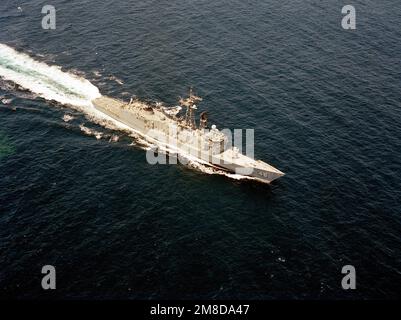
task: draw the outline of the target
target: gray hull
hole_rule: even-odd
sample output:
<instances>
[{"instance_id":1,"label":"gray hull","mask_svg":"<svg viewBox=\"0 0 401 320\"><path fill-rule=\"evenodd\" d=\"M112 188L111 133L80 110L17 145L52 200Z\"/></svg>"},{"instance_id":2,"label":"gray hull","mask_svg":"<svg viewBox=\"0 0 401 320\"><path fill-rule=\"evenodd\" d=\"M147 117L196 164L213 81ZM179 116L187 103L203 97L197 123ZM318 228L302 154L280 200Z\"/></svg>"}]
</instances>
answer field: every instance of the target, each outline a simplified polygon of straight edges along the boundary
<instances>
[{"instance_id":1,"label":"gray hull","mask_svg":"<svg viewBox=\"0 0 401 320\"><path fill-rule=\"evenodd\" d=\"M168 149L173 152L197 158L214 167L218 167L231 173L244 175L262 182L269 183L285 174L264 162L255 160L235 151L232 147L227 148L224 144L224 139L221 133L217 130L207 133L203 130L189 128L177 118L168 116L162 109L152 107L142 102L136 101L129 104L119 100L103 96L92 101L95 108L122 123L133 129L145 139L153 141L157 141L158 145L163 145Z\"/></svg>"}]
</instances>

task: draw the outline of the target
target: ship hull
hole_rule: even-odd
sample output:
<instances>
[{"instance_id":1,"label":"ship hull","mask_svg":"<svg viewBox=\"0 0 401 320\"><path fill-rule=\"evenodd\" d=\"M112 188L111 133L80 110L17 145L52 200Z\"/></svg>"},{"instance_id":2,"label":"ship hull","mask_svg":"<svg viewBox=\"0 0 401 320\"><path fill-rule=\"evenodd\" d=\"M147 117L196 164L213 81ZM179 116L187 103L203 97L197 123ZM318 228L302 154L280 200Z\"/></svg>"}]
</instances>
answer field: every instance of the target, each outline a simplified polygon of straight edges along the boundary
<instances>
[{"instance_id":1,"label":"ship hull","mask_svg":"<svg viewBox=\"0 0 401 320\"><path fill-rule=\"evenodd\" d=\"M132 106L119 100L107 97L102 97L92 101L95 108L121 123L129 127L146 140L150 142L155 142L170 152L198 159L207 165L224 170L230 173L239 174L266 183L270 183L285 174L262 161L256 161L241 154L240 155L234 154L232 149L217 153L210 149L207 149L202 133L197 130L190 130L177 126L177 121L168 117L159 110L150 108L143 103L137 102ZM177 128L173 135L171 131L172 126ZM176 139L171 139L172 135Z\"/></svg>"}]
</instances>

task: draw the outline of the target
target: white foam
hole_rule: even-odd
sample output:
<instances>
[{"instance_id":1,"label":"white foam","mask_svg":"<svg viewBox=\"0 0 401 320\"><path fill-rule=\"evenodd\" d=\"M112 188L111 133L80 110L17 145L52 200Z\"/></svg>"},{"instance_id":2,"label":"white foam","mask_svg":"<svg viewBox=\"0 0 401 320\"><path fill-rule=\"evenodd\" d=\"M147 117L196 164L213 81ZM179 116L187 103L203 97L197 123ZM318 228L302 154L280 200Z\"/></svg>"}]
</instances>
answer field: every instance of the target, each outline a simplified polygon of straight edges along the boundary
<instances>
[{"instance_id":1,"label":"white foam","mask_svg":"<svg viewBox=\"0 0 401 320\"><path fill-rule=\"evenodd\" d=\"M114 81L120 85L123 85L124 84L123 80L120 79L113 75L109 77L109 79Z\"/></svg>"},{"instance_id":2,"label":"white foam","mask_svg":"<svg viewBox=\"0 0 401 320\"><path fill-rule=\"evenodd\" d=\"M54 100L62 104L70 106L84 113L93 121L111 129L126 130L130 130L130 128L116 121L110 117L94 108L92 100L101 96L99 89L87 80L81 77L71 73L62 71L59 66L50 66L45 63L36 61L27 54L21 53L6 45L0 43L0 77L13 82L39 96L47 100Z\"/></svg>"},{"instance_id":3,"label":"white foam","mask_svg":"<svg viewBox=\"0 0 401 320\"><path fill-rule=\"evenodd\" d=\"M75 119L76 118L70 115L66 114L63 116L63 121L66 122L70 122L70 121Z\"/></svg>"},{"instance_id":4,"label":"white foam","mask_svg":"<svg viewBox=\"0 0 401 320\"><path fill-rule=\"evenodd\" d=\"M4 44L0 44L0 76L7 80L11 81L31 91L48 100L54 100L63 104L69 104L82 107L90 105L91 100L100 96L99 90L87 80L70 73L61 71L61 68L56 66L50 66L42 62L36 61L26 54L18 52L12 48Z\"/></svg>"},{"instance_id":5,"label":"white foam","mask_svg":"<svg viewBox=\"0 0 401 320\"><path fill-rule=\"evenodd\" d=\"M96 137L97 140L99 140L103 137L103 133L89 128L82 124L79 126L82 132L83 132L87 135Z\"/></svg>"}]
</instances>

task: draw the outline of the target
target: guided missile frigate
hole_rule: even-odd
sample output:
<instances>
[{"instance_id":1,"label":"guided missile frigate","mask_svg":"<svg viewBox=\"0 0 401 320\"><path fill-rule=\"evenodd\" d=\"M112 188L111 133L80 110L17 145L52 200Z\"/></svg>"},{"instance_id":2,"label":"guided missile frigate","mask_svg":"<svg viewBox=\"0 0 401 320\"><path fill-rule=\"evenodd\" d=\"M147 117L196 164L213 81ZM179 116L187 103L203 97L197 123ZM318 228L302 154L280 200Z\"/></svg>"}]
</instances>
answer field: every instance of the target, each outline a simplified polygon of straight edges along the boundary
<instances>
[{"instance_id":1,"label":"guided missile frigate","mask_svg":"<svg viewBox=\"0 0 401 320\"><path fill-rule=\"evenodd\" d=\"M208 124L207 112L201 112L199 119L199 125L196 124L195 115L197 104L203 99L193 94L191 89L188 98L178 100L181 105L174 107L164 107L161 103L151 104L135 99L126 102L105 96L100 97L92 101L95 108L129 127L146 140L154 142L168 152L179 156L192 157L212 167L231 173L242 175L265 183L269 183L285 174L284 173L270 165L260 160L256 160L239 152L239 148L233 146L228 136L213 125L209 129Z\"/></svg>"}]
</instances>

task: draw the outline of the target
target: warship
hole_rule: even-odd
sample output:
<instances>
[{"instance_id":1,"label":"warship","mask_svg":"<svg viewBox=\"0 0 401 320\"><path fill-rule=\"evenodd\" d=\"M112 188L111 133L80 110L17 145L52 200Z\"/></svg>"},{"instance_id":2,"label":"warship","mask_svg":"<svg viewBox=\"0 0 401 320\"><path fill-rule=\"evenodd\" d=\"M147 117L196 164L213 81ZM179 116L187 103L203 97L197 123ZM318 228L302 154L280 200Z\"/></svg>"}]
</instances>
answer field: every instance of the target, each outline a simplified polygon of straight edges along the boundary
<instances>
[{"instance_id":1,"label":"warship","mask_svg":"<svg viewBox=\"0 0 401 320\"><path fill-rule=\"evenodd\" d=\"M105 96L91 100L95 108L129 127L147 141L155 142L170 154L192 157L209 166L231 173L242 175L261 182L269 183L285 174L281 171L262 161L241 153L238 148L232 145L227 136L214 125L209 128L207 112L202 112L199 117L199 125L197 125L195 116L197 105L203 99L198 96L194 95L191 87L188 98L181 98L177 107L165 107L160 103L151 104L133 98L128 102Z\"/></svg>"}]
</instances>

